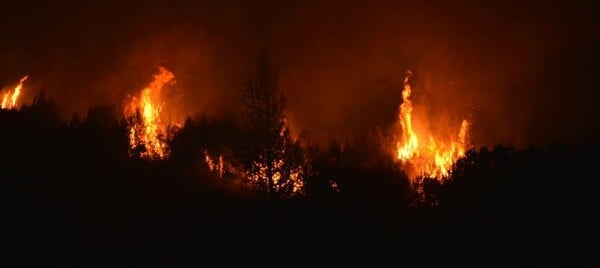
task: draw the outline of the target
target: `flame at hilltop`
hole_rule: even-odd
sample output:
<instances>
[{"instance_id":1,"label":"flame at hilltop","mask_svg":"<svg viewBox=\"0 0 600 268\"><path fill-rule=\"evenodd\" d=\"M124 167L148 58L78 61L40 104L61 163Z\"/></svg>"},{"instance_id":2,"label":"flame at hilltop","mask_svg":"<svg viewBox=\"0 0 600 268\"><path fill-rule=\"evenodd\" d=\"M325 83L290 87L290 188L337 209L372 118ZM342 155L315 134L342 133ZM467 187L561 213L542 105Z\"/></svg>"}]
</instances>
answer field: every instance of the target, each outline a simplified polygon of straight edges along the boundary
<instances>
[{"instance_id":1,"label":"flame at hilltop","mask_svg":"<svg viewBox=\"0 0 600 268\"><path fill-rule=\"evenodd\" d=\"M4 109L16 109L17 107L17 102L21 94L21 90L23 86L23 84L28 77L28 75L27 75L22 78L21 79L19 83L12 91L5 92L2 99L1 108Z\"/></svg>"},{"instance_id":2,"label":"flame at hilltop","mask_svg":"<svg viewBox=\"0 0 600 268\"><path fill-rule=\"evenodd\" d=\"M130 148L134 153L139 150L139 156L150 159L162 159L168 156L168 150L166 142L169 132L170 125L165 122L161 92L163 87L168 83L174 80L174 75L164 67L160 67L158 74L154 75L153 81L145 88L141 92L139 96L132 97L130 102L125 109L125 114L126 118L130 119L129 134Z\"/></svg>"},{"instance_id":3,"label":"flame at hilltop","mask_svg":"<svg viewBox=\"0 0 600 268\"><path fill-rule=\"evenodd\" d=\"M411 94L410 80L412 73L409 69L404 80L404 87L402 92L403 102L400 107L399 118L402 129L402 140L396 143L396 157L404 163L408 164L408 174L412 181L419 177L428 177L440 180L447 178L450 174L452 166L457 160L465 155L467 143L467 133L469 124L467 120L462 120L459 132L456 138L452 137L447 141L442 141L433 137L432 133L419 133L414 129L412 116L413 106L410 98Z\"/></svg>"}]
</instances>

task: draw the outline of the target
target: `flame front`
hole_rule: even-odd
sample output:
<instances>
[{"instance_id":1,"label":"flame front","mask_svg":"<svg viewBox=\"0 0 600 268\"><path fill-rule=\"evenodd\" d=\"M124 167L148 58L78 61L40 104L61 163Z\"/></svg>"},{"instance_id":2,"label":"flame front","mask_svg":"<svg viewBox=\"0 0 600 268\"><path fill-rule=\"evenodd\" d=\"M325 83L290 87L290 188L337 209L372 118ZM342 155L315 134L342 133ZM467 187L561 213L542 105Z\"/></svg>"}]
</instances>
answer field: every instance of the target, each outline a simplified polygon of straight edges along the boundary
<instances>
[{"instance_id":1,"label":"flame front","mask_svg":"<svg viewBox=\"0 0 600 268\"><path fill-rule=\"evenodd\" d=\"M130 148L133 151L143 145L143 150L139 153L142 158L155 158L162 159L168 156L168 149L165 140L168 134L167 132L169 127L164 121L162 112L163 104L161 97L161 92L163 87L174 79L174 74L161 66L158 74L154 75L154 79L147 87L143 89L138 97L132 97L130 102L125 111L125 117L135 119L130 124L129 134Z\"/></svg>"},{"instance_id":2,"label":"flame front","mask_svg":"<svg viewBox=\"0 0 600 268\"><path fill-rule=\"evenodd\" d=\"M28 76L29 75L27 75L22 78L21 79L18 85L12 91L5 92L3 95L1 106L2 109L16 109L17 107L17 102L21 94L21 90L23 86L23 83L27 80Z\"/></svg>"},{"instance_id":3,"label":"flame front","mask_svg":"<svg viewBox=\"0 0 600 268\"><path fill-rule=\"evenodd\" d=\"M419 145L418 138L413 129L412 124L412 103L409 98L411 94L411 87L409 83L409 80L413 73L409 70L404 80L404 88L402 92L403 102L400 107L400 111L399 115L404 139L402 143L398 143L399 147L397 152L398 156L398 159L406 160L411 158L417 154Z\"/></svg>"},{"instance_id":4,"label":"flame front","mask_svg":"<svg viewBox=\"0 0 600 268\"><path fill-rule=\"evenodd\" d=\"M457 139L453 138L446 142L443 142L435 138L430 133L426 135L427 139L423 139L423 136L419 136L413 127L412 120L412 115L413 107L410 99L411 93L410 79L413 73L409 70L404 80L404 87L402 92L403 102L400 107L399 118L402 129L402 140L396 143L396 158L409 165L409 176L413 181L418 177L423 177L436 178L440 180L447 178L450 174L452 166L457 160L465 155L467 144L467 134L469 124L467 120L462 120Z\"/></svg>"}]
</instances>

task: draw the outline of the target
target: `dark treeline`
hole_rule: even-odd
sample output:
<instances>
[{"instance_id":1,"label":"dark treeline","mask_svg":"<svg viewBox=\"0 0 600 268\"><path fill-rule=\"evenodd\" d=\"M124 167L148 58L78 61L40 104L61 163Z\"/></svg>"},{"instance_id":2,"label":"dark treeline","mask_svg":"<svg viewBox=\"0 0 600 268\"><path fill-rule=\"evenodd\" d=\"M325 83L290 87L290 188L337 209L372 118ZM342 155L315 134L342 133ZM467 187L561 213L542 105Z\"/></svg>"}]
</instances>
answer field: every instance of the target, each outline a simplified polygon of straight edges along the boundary
<instances>
[{"instance_id":1,"label":"dark treeline","mask_svg":"<svg viewBox=\"0 0 600 268\"><path fill-rule=\"evenodd\" d=\"M229 165L237 165L237 152L244 150L244 130L232 122L204 118L188 119L170 142L171 156L164 160L145 160L130 156L126 121L114 107L95 107L84 117L65 122L59 119L57 105L40 94L32 105L16 110L0 110L0 187L2 202L3 267L40 265L51 266L119 267L124 266L240 266L247 267L363 264L376 267L387 263L397 266L415 263L425 266L440 264L496 264L550 266L558 264L580 266L591 251L594 208L594 154L599 151L596 144L571 148L559 144L542 148L517 149L501 146L472 150L454 166L453 177L442 183L425 179L418 186L411 185L397 162L378 148L376 139L368 137L341 144L334 142L327 148L314 147L300 148L310 161L310 173L305 178L304 194L290 198L271 199L264 190L251 187L232 172L226 172L222 177L210 171L204 160L205 152L223 156Z\"/></svg>"}]
</instances>

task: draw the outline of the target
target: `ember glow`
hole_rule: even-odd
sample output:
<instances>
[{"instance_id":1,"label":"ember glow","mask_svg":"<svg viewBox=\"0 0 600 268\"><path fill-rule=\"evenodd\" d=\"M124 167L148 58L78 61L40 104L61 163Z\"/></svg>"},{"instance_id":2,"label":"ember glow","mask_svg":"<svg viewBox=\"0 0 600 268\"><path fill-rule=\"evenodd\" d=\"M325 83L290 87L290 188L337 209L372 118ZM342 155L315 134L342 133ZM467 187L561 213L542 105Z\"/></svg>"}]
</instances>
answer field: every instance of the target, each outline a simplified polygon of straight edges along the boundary
<instances>
[{"instance_id":1,"label":"ember glow","mask_svg":"<svg viewBox=\"0 0 600 268\"><path fill-rule=\"evenodd\" d=\"M28 77L28 75L27 75L22 78L21 79L19 83L12 91L8 91L3 94L1 106L2 109L16 109L18 104L19 97L21 94L21 90L23 86L23 84Z\"/></svg>"},{"instance_id":2,"label":"ember glow","mask_svg":"<svg viewBox=\"0 0 600 268\"><path fill-rule=\"evenodd\" d=\"M204 153L205 157L205 161L211 173L212 172L216 172L219 174L219 178L222 178L224 174L224 167L223 156L219 154L218 160L212 159L214 158L210 156L206 150Z\"/></svg>"},{"instance_id":3,"label":"ember glow","mask_svg":"<svg viewBox=\"0 0 600 268\"><path fill-rule=\"evenodd\" d=\"M160 66L158 74L154 75L153 81L145 88L141 92L139 96L133 97L125 109L125 114L126 118L130 119L129 132L130 149L134 152L141 148L139 154L142 158L153 159L165 159L169 154L166 142L169 129L174 126L167 124L163 109L164 103L161 97L162 88L168 83L174 80L174 74Z\"/></svg>"},{"instance_id":4,"label":"ember glow","mask_svg":"<svg viewBox=\"0 0 600 268\"><path fill-rule=\"evenodd\" d=\"M291 195L302 194L304 189L304 179L306 171L306 167L302 165L292 165L283 158L273 159L269 168L267 157L262 155L258 161L253 161L251 169L245 171L245 175L247 179L251 184L260 185L267 185L269 177L272 178L274 189L277 192L283 191ZM287 120L284 116L283 125L279 133L280 137L285 137L289 129ZM285 149L287 145L288 140L284 138L281 152L282 156L286 155Z\"/></svg>"},{"instance_id":5,"label":"ember glow","mask_svg":"<svg viewBox=\"0 0 600 268\"><path fill-rule=\"evenodd\" d=\"M297 194L302 193L304 185L303 176L304 178L304 170L302 166L299 166L288 170L284 167L285 163L283 159L273 160L273 173L272 177L273 179L273 183L275 187L275 191L279 191L283 189L291 188L291 194ZM253 164L258 172L252 173L248 173L248 179L252 182L258 184L262 181L268 178L268 169L267 165L259 162L254 161ZM278 182L285 176L288 176L288 180L283 183Z\"/></svg>"},{"instance_id":6,"label":"ember glow","mask_svg":"<svg viewBox=\"0 0 600 268\"><path fill-rule=\"evenodd\" d=\"M216 158L212 156L206 150L204 153L204 159L210 172L218 174L219 178L223 178L226 173L236 178L244 179L252 186L257 185L261 185L267 177L268 167L266 165L254 160L253 165L257 168L258 172L243 171L241 167L224 160L224 156L220 155ZM290 189L292 195L303 193L304 185L305 167L299 166L289 169L284 167L285 163L283 159L273 161L273 181L275 185L275 191L279 191L283 189ZM286 176L289 178L286 183L279 183L280 180ZM335 186L337 190L337 184Z\"/></svg>"},{"instance_id":7,"label":"ember glow","mask_svg":"<svg viewBox=\"0 0 600 268\"><path fill-rule=\"evenodd\" d=\"M452 166L457 160L465 155L467 144L467 138L469 122L463 119L457 136L453 136L447 141L435 138L431 133L418 133L413 126L413 105L410 98L411 94L410 80L412 73L409 69L404 80L404 87L402 92L403 102L400 106L399 118L402 129L402 139L396 143L396 157L407 165L409 178L414 181L417 177L424 177L435 178L439 180L445 179L450 175Z\"/></svg>"}]
</instances>

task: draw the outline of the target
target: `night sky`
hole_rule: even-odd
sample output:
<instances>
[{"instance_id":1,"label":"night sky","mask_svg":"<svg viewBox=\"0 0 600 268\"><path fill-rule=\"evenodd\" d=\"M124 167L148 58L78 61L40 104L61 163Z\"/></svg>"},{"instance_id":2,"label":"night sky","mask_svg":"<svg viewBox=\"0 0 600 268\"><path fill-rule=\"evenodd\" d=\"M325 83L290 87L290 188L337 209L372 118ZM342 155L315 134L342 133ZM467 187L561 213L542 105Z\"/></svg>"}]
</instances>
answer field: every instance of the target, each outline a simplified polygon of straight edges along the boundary
<instances>
[{"instance_id":1,"label":"night sky","mask_svg":"<svg viewBox=\"0 0 600 268\"><path fill-rule=\"evenodd\" d=\"M600 134L599 114L596 110L600 56L599 19L592 4L545 1L466 1L431 3L392 1L341 1L332 1L131 1L50 1L46 3L19 1L3 3L0 20L0 87L13 86L25 73L30 75L24 90L29 102L40 89L62 106L66 119L74 112L82 114L93 105L122 105L127 94L134 94L146 85L159 65L167 67L175 74L177 82L166 96L169 106L180 114L205 114L214 118L238 118L243 114L242 97L245 81L253 76L255 59L261 48L268 48L278 72L280 89L287 95L289 120L296 134L301 133L308 140L324 143L332 139L352 138L376 127L389 128L396 118L405 70L410 69L416 74L413 79L415 112L427 115L428 123L436 127L458 125L463 116L473 121L472 142L480 146L500 143L508 145L544 144L554 140L570 143L591 142Z\"/></svg>"}]
</instances>

